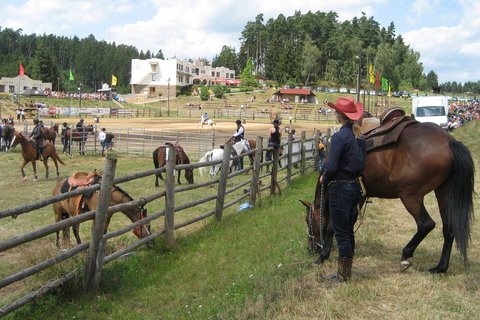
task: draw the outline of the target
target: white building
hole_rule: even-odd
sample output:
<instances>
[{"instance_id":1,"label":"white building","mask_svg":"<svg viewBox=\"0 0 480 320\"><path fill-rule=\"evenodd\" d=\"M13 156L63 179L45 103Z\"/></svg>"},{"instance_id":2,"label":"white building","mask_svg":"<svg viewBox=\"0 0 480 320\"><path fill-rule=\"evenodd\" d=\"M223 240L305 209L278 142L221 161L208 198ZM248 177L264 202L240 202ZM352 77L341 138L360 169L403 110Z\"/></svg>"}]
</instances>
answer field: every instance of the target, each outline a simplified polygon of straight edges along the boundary
<instances>
[{"instance_id":1,"label":"white building","mask_svg":"<svg viewBox=\"0 0 480 320\"><path fill-rule=\"evenodd\" d=\"M206 66L202 61L198 60L194 62L176 59L164 60L153 58L148 60L132 59L131 72L131 93L154 97L161 95L165 96L168 94L172 97L176 96L177 88L194 84L198 84L202 83L208 85L219 83L230 85L238 85L239 81L235 79L235 71L224 67L216 67Z\"/></svg>"},{"instance_id":2,"label":"white building","mask_svg":"<svg viewBox=\"0 0 480 320\"><path fill-rule=\"evenodd\" d=\"M21 76L17 76L12 78L4 77L0 78L0 93L20 93L28 89L33 89L31 90L37 91L52 90L52 83L44 83L40 80L35 80L26 75Z\"/></svg>"}]
</instances>

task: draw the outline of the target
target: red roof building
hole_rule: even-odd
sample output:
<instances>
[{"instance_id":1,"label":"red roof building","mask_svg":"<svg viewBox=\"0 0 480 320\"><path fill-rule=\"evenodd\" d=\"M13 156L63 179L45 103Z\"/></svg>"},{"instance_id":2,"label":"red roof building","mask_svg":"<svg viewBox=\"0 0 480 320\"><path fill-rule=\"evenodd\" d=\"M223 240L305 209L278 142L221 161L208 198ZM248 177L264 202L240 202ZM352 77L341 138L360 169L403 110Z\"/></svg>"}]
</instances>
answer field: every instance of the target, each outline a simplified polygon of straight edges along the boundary
<instances>
[{"instance_id":1,"label":"red roof building","mask_svg":"<svg viewBox=\"0 0 480 320\"><path fill-rule=\"evenodd\" d=\"M279 91L275 92L272 98L272 101L279 102L305 103L318 103L315 95L312 90L308 89L280 89Z\"/></svg>"}]
</instances>

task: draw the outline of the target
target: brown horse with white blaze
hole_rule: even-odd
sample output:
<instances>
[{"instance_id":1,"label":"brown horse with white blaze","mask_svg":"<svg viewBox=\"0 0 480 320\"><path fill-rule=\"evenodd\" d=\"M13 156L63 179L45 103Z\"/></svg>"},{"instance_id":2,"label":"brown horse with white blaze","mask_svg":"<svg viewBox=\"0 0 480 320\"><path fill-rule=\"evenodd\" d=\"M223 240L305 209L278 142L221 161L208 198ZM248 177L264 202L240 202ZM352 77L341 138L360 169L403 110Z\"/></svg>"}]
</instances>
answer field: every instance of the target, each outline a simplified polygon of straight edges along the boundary
<instances>
[{"instance_id":1,"label":"brown horse with white blaze","mask_svg":"<svg viewBox=\"0 0 480 320\"><path fill-rule=\"evenodd\" d=\"M22 177L26 180L26 176L24 171L24 167L30 162L32 165L34 173L34 181L38 180L36 169L36 156L37 158L36 147L34 141L28 139L20 132L16 132L14 138L12 145L13 148L20 144L22 148L22 156L24 160L21 169ZM53 144L49 142L45 142L45 145L41 154L46 171L45 177L48 178L49 176L49 172L48 159L51 158L54 162L56 168L57 178L59 175L58 162L63 165L66 165L59 157Z\"/></svg>"},{"instance_id":2,"label":"brown horse with white blaze","mask_svg":"<svg viewBox=\"0 0 480 320\"><path fill-rule=\"evenodd\" d=\"M418 245L435 228L435 223L425 208L424 196L434 190L443 226L442 229L444 241L441 256L437 265L428 271L432 273L445 273L448 269L454 239L465 264L467 260L467 251L470 234L470 226L473 214L474 175L475 171L473 159L467 147L437 125L432 123L416 123L405 127L396 143L367 152L366 162L363 178L367 197L374 197L390 199L400 198L405 207L415 220L417 227L417 231L403 249L401 259L401 271L407 270L411 265L411 259ZM314 203L301 201L307 208L306 220L309 227L309 242L320 255L319 261L322 262L329 257L332 243L333 230L330 226L327 199L323 198L322 186L318 180Z\"/></svg>"},{"instance_id":3,"label":"brown horse with white blaze","mask_svg":"<svg viewBox=\"0 0 480 320\"><path fill-rule=\"evenodd\" d=\"M70 198L53 204L53 209L55 216L55 222L77 215L83 212L96 211L99 203L99 192L93 192L90 194L83 195L76 197ZM133 201L133 199L129 194L119 187L114 185L111 190L110 206L122 203ZM147 217L147 210L142 206L131 207L121 210L133 223ZM53 190L53 196L70 191L69 179L63 179L56 184ZM132 232L139 238L143 238L151 234L150 224L149 223L136 227ZM79 234L79 224L72 226L72 228L78 245L82 242ZM113 213L107 213L105 224L104 233L107 232ZM97 184L101 182L101 176L96 174L92 176L91 185ZM56 245L60 249L60 242L59 235L60 231L56 232ZM63 232L64 240L69 240L69 233L67 228Z\"/></svg>"},{"instance_id":4,"label":"brown horse with white blaze","mask_svg":"<svg viewBox=\"0 0 480 320\"><path fill-rule=\"evenodd\" d=\"M166 165L167 154L167 150L168 150L167 146L161 146L154 150L153 155L153 159L155 170ZM170 145L174 147L176 158L176 164L190 164L189 158L182 147L177 144L173 145L173 144L167 142L166 145ZM194 183L193 169L185 169L185 178L190 185ZM156 174L155 185L157 188L159 185L158 179L164 180L161 172ZM181 174L181 170L178 170L178 176L177 180L178 184L181 184L180 179Z\"/></svg>"}]
</instances>

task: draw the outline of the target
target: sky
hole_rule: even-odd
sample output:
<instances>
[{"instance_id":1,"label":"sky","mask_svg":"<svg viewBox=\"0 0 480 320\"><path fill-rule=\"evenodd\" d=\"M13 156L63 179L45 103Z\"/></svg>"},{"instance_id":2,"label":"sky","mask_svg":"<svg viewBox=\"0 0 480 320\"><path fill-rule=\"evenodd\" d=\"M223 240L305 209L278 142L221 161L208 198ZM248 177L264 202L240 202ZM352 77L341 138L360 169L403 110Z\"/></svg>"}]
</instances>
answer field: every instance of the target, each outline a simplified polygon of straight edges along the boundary
<instances>
[{"instance_id":1,"label":"sky","mask_svg":"<svg viewBox=\"0 0 480 320\"><path fill-rule=\"evenodd\" d=\"M155 54L161 49L165 58L175 57L185 59L206 58L211 61L225 45L239 49L241 33L247 23L261 13L264 15L264 22L279 15L290 16L299 11L303 14L309 11L337 12L339 21L349 20L364 13L386 28L393 22L396 28L396 35L402 35L405 43L420 54L420 61L423 65L425 74L433 70L438 76L440 83L455 82L480 81L480 68L476 65L480 57L480 0L347 0L337 1L315 0L194 0L9 0L0 0L0 28L23 29L23 34L52 34L61 36L85 38L91 34L98 40L135 46L140 50L149 50Z\"/></svg>"}]
</instances>

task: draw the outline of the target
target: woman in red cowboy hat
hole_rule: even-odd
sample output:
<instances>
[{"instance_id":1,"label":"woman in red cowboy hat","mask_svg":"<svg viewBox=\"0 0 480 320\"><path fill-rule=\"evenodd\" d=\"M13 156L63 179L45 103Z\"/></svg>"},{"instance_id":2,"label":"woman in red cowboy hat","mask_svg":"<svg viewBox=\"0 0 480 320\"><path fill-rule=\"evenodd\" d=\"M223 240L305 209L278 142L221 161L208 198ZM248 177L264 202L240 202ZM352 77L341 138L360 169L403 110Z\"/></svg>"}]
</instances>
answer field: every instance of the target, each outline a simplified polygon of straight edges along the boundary
<instances>
[{"instance_id":1,"label":"woman in red cowboy hat","mask_svg":"<svg viewBox=\"0 0 480 320\"><path fill-rule=\"evenodd\" d=\"M326 278L338 282L348 280L351 276L352 260L354 255L355 243L353 229L357 214L356 207L360 200L362 192L358 179L364 170L366 151L365 141L360 133L360 126L358 122L362 117L363 111L363 105L350 98L341 97L334 103L328 102L328 106L336 110L337 120L342 126L339 131L333 134L328 157L323 174L320 178L324 185L328 186L329 206L329 211L332 222L339 253L337 273Z\"/></svg>"}]
</instances>

